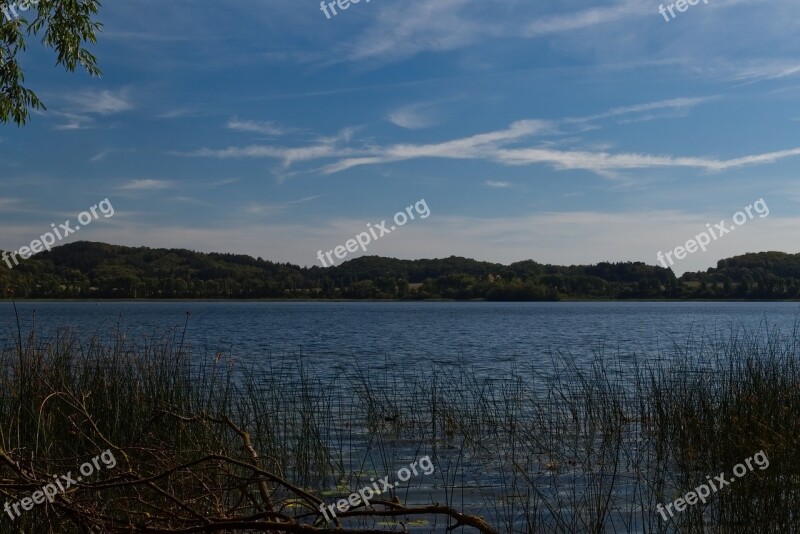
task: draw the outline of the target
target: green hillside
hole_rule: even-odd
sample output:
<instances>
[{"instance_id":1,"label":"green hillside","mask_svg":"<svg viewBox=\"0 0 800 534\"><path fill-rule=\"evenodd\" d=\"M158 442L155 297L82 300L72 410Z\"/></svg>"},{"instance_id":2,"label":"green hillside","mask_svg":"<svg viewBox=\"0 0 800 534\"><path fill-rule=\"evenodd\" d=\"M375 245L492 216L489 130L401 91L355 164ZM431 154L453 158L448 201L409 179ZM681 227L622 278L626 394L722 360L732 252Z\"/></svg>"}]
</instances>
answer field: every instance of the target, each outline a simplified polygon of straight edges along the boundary
<instances>
[{"instance_id":1,"label":"green hillside","mask_svg":"<svg viewBox=\"0 0 800 534\"><path fill-rule=\"evenodd\" d=\"M671 270L638 262L610 263L604 262L593 265L563 266L546 265L530 260L505 265L452 256L440 259L404 260L371 256L361 257L333 267L304 267L233 254L203 253L182 249L155 249L144 247L129 247L81 241L61 246L22 261L12 269L0 261L0 283L18 298L344 298L426 299L553 300L576 298L618 299L637 298L745 298L784 299L800 297L800 256L778 252L747 254L720 261L717 267L704 273L688 273L677 280Z\"/></svg>"}]
</instances>

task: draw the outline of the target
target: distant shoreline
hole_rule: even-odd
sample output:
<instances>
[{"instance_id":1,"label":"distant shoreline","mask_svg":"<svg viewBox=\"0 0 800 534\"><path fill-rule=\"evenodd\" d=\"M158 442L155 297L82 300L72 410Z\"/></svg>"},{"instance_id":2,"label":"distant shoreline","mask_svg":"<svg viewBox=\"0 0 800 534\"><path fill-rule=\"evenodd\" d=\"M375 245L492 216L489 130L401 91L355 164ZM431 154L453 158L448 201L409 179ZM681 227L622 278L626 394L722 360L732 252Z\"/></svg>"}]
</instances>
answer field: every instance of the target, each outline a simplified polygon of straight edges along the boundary
<instances>
[{"instance_id":1,"label":"distant shoreline","mask_svg":"<svg viewBox=\"0 0 800 534\"><path fill-rule=\"evenodd\" d=\"M16 303L34 302L85 302L89 303L114 302L145 302L149 303L164 302L275 302L283 303L322 302L334 302L338 303L347 302L387 302L410 303L434 302L473 303L547 303L596 302L738 302L775 302L800 303L800 299L712 299L702 298L666 299L660 298L644 299L640 298L622 299L613 299L601 298L595 299L565 298L558 300L498 300L476 299L446 299L442 298L416 299L321 299L308 298L298 299L263 298L242 299L232 298L225 298L213 299L205 298L119 299L108 298L92 299L58 298L24 298L14 299ZM0 302L13 300L0 298Z\"/></svg>"},{"instance_id":2,"label":"distant shoreline","mask_svg":"<svg viewBox=\"0 0 800 534\"><path fill-rule=\"evenodd\" d=\"M32 299L121 300L252 300L256 301L329 300L401 300L528 302L551 301L678 301L697 300L720 301L800 300L800 255L781 252L749 253L717 261L718 265L703 272L685 273L679 278L669 269L633 261L563 266L543 264L529 259L506 265L453 256L436 259L403 260L376 256L360 256L335 267L319 268L277 263L244 255L201 253L183 249L136 248L82 241L78 241L43 251L12 270L0 261L0 289L5 289L7 297Z\"/></svg>"}]
</instances>

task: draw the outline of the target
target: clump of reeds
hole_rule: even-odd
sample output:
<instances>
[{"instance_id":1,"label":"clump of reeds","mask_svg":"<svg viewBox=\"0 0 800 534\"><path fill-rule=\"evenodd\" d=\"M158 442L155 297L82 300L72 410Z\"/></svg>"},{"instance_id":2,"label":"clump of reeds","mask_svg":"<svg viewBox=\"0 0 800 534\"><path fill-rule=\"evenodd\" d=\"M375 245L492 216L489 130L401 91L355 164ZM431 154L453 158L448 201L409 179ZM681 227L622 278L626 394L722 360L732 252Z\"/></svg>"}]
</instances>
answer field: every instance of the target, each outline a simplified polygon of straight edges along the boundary
<instances>
[{"instance_id":1,"label":"clump of reeds","mask_svg":"<svg viewBox=\"0 0 800 534\"><path fill-rule=\"evenodd\" d=\"M335 376L317 371L299 354L263 354L248 364L226 350L194 352L192 342L174 331L135 339L121 330L87 338L62 329L45 338L19 331L0 356L0 489L8 500L19 500L54 475L74 471L79 464L106 449L115 450L119 463L47 508L41 505L13 520L0 521L2 532L80 532L95 526L109 532L167 531L193 527L215 530L260 527L281 533L297 523L325 531L315 505L340 498L418 457L429 454L437 468L432 478L395 488L380 507L343 514L342 529L441 531L445 526L493 531L478 515L503 532L552 532L793 531L797 524L800 465L800 368L797 351L798 333L736 331L697 339L659 355L595 354L585 357L555 352L548 366L517 365L507 372L490 375L462 363L409 368L390 361L341 367ZM753 471L700 504L663 521L655 505L667 503L763 449L770 462L769 469ZM406 509L401 500L421 506Z\"/></svg>"},{"instance_id":2,"label":"clump of reeds","mask_svg":"<svg viewBox=\"0 0 800 534\"><path fill-rule=\"evenodd\" d=\"M169 532L195 528L205 532L250 529L273 532L318 531L359 532L358 526L345 528L340 518L327 525L319 512L322 490L348 477L342 434L334 431L334 423L342 419L330 388L318 377L304 370L298 359L274 361L242 368L226 350L192 354L191 343L170 331L134 338L119 329L86 339L71 330L59 329L43 339L33 332L0 350L0 483L0 490L8 502L18 502L60 474L77 473L77 466L105 450L113 451L118 463L58 495L52 504L40 504L16 517L0 516L0 532ZM396 502L374 501L374 508L356 510L338 517L356 517L358 524L374 524L373 512L387 518L420 515L443 515L485 532L495 532L480 520L444 506L413 509Z\"/></svg>"},{"instance_id":3,"label":"clump of reeds","mask_svg":"<svg viewBox=\"0 0 800 534\"><path fill-rule=\"evenodd\" d=\"M440 482L454 486L446 493L451 502L474 513L486 514L503 532L637 532L706 531L731 532L743 529L756 532L791 531L800 521L797 517L800 467L800 369L797 350L798 333L734 330L726 336L719 332L672 348L649 359L634 355L597 353L582 359L563 353L554 353L551 365L516 369L489 377L460 364L413 370L399 370L389 378L363 369L354 378L354 389L359 392L360 406L351 411L365 415L375 447L383 449L398 439L416 442L419 449L434 451L443 468ZM656 511L657 504L665 505L722 472L730 479L734 466L762 450L771 463L766 470L756 469L710 497L707 503L691 506L665 521ZM484 466L484 499L464 498L463 479L478 466Z\"/></svg>"}]
</instances>

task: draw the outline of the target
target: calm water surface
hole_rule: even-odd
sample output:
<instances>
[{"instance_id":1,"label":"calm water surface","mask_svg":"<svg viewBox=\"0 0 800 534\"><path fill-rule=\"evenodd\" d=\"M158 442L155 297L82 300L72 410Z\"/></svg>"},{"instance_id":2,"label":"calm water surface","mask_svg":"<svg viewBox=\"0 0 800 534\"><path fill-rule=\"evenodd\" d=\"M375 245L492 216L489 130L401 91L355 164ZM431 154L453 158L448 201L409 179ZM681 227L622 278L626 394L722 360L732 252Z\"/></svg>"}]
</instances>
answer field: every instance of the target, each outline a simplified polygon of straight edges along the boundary
<instances>
[{"instance_id":1,"label":"calm water surface","mask_svg":"<svg viewBox=\"0 0 800 534\"><path fill-rule=\"evenodd\" d=\"M655 357L659 350L669 350L674 343L685 344L691 334L696 338L715 333L719 335L735 330L777 329L790 333L800 310L800 304L776 302L571 302L539 303L443 302L266 302L174 301L140 302L28 301L17 303L24 331L35 317L37 331L44 335L56 326L71 326L84 334L112 332L117 325L131 334L151 334L155 329L182 328L189 310L187 337L195 348L228 348L238 360L265 359L269 353L296 352L318 366L332 365L346 357L349 363L369 363L380 366L385 361L402 361L404 365L463 362L478 370L497 372L516 362L536 364L549 361L553 351L567 352L578 359L590 357L593 351L604 349L605 354L627 358L634 354ZM10 301L0 305L0 339L5 342L16 333L16 321Z\"/></svg>"}]
</instances>

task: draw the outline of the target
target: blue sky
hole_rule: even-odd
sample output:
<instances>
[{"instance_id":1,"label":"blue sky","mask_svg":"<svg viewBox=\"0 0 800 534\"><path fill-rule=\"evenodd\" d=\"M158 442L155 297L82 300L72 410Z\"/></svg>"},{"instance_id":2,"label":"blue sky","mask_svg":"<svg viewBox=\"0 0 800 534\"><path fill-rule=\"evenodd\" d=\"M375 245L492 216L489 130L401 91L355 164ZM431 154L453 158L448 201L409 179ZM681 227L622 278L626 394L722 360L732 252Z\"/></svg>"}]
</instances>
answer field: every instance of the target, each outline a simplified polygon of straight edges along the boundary
<instances>
[{"instance_id":1,"label":"blue sky","mask_svg":"<svg viewBox=\"0 0 800 534\"><path fill-rule=\"evenodd\" d=\"M769 250L797 252L800 149L800 7L795 0L701 0L668 22L659 13L659 1L584 1L364 0L328 19L314 0L108 1L99 14L105 28L93 50L105 74L99 79L54 68L54 56L34 39L23 61L28 85L44 100L49 110L35 113L27 126L0 125L0 248L16 250L49 229L108 197L116 211L67 238L131 245L242 253L275 261L314 265L318 249L329 250L423 198L432 212L371 244L367 254L407 258L462 256L505 263L526 259L558 264L637 260L656 265L656 252L670 250L763 197L770 210L674 265L676 273L704 269L733 254Z\"/></svg>"}]
</instances>

